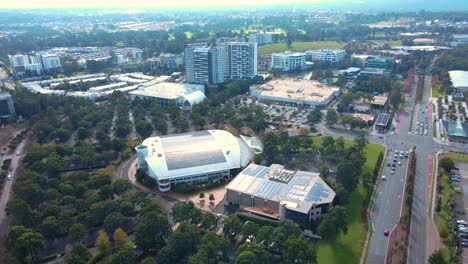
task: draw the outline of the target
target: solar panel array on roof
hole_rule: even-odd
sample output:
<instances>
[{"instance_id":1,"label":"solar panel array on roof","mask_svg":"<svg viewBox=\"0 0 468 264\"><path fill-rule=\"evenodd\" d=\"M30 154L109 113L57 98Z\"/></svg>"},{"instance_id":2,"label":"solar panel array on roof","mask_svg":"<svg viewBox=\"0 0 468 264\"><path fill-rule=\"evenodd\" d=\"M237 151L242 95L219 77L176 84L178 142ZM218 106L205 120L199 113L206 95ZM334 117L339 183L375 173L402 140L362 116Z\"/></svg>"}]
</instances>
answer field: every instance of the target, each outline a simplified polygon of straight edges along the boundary
<instances>
[{"instance_id":1,"label":"solar panel array on roof","mask_svg":"<svg viewBox=\"0 0 468 264\"><path fill-rule=\"evenodd\" d=\"M387 126L390 118L390 114L386 113L380 113L378 116L377 120L376 125L381 126Z\"/></svg>"},{"instance_id":2,"label":"solar panel array on roof","mask_svg":"<svg viewBox=\"0 0 468 264\"><path fill-rule=\"evenodd\" d=\"M186 152L188 151L170 152L166 153L166 161L168 170L174 170L187 168L208 165L226 162L226 159L221 150L218 149L214 150L194 151Z\"/></svg>"},{"instance_id":3,"label":"solar panel array on roof","mask_svg":"<svg viewBox=\"0 0 468 264\"><path fill-rule=\"evenodd\" d=\"M323 198L327 198L329 195L329 190L323 186L323 184L316 182L315 184L307 195L306 198L307 201L317 202L322 200Z\"/></svg>"}]
</instances>

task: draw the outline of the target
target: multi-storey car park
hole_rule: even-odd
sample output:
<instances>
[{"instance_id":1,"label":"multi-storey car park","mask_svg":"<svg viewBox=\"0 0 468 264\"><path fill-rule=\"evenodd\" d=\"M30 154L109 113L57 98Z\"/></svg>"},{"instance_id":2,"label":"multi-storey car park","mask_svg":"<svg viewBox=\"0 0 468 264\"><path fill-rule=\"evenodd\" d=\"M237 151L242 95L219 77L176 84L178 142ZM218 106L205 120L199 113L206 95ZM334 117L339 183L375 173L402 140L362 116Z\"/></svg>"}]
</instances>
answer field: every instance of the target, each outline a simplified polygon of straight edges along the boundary
<instances>
[{"instance_id":1,"label":"multi-storey car park","mask_svg":"<svg viewBox=\"0 0 468 264\"><path fill-rule=\"evenodd\" d=\"M184 183L196 183L210 181L216 181L225 178L230 178L238 174L244 167L248 165L252 157L252 152L243 140L234 136L227 131L219 130L207 130L180 134L156 137L151 137L144 140L142 144L136 147L138 168L142 169L151 177L156 179L160 191L165 192L170 190L171 186Z\"/></svg>"}]
</instances>

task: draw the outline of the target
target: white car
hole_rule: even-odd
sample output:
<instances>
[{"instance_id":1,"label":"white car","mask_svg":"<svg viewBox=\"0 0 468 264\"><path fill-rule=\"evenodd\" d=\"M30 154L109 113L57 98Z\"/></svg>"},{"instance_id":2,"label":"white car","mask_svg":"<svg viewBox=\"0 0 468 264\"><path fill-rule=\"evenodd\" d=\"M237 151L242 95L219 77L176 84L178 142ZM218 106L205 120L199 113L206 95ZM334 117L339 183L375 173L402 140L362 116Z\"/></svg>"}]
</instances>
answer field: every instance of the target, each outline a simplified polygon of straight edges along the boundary
<instances>
[{"instance_id":1,"label":"white car","mask_svg":"<svg viewBox=\"0 0 468 264\"><path fill-rule=\"evenodd\" d=\"M468 222L464 220L457 220L457 224L461 224L466 225L468 224Z\"/></svg>"},{"instance_id":2,"label":"white car","mask_svg":"<svg viewBox=\"0 0 468 264\"><path fill-rule=\"evenodd\" d=\"M401 160L400 162L399 160L398 165L400 165L401 167L402 163Z\"/></svg>"},{"instance_id":3,"label":"white car","mask_svg":"<svg viewBox=\"0 0 468 264\"><path fill-rule=\"evenodd\" d=\"M382 177L383 182L384 181L386 180L386 176L384 174Z\"/></svg>"},{"instance_id":4,"label":"white car","mask_svg":"<svg viewBox=\"0 0 468 264\"><path fill-rule=\"evenodd\" d=\"M12 177L10 173L7 177L8 180L11 180Z\"/></svg>"}]
</instances>

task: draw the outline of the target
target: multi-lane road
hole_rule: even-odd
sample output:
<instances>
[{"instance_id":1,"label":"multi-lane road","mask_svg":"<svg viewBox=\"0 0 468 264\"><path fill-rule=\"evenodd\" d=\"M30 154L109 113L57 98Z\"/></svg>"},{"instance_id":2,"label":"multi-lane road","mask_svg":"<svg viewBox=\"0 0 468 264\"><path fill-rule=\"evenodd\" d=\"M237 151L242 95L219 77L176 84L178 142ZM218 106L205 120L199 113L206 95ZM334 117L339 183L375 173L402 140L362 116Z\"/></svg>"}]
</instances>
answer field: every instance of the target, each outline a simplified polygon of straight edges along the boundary
<instances>
[{"instance_id":1,"label":"multi-lane road","mask_svg":"<svg viewBox=\"0 0 468 264\"><path fill-rule=\"evenodd\" d=\"M398 128L394 134L390 134L385 137L385 142L389 151L384 165L394 158L393 154L394 150L408 150L415 147L416 159L416 173L412 206L412 211L407 262L413 264L426 263L430 252L427 252L428 226L429 221L428 214L428 205L430 201L430 192L432 184L432 165L433 155L439 150L459 152L465 151L461 146L443 146L433 141L432 106L429 102L431 82L430 68L424 76L424 88L422 97L419 102L415 102L416 79L407 98L404 109L399 121ZM389 176L387 171L383 172L387 176L387 180L379 185L373 210L371 214L371 219L374 229L371 239L367 262L371 264L378 263L385 263L388 244L388 237L383 234L385 229L392 230L399 221L404 185L405 170L399 169L395 174Z\"/></svg>"}]
</instances>

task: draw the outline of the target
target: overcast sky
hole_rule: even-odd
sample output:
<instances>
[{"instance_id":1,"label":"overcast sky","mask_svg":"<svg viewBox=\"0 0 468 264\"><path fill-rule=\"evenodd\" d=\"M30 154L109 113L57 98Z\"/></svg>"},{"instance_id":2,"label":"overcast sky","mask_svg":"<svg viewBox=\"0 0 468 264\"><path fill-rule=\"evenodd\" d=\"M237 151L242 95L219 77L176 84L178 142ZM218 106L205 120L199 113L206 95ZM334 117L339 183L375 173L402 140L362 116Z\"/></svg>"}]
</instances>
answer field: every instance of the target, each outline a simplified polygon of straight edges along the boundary
<instances>
[{"instance_id":1,"label":"overcast sky","mask_svg":"<svg viewBox=\"0 0 468 264\"><path fill-rule=\"evenodd\" d=\"M253 4L260 5L266 5L286 3L306 3L339 2L352 2L347 0L177 0L173 1L163 0L88 0L22 0L18 1L10 0L0 0L1 3L0 8L50 8L73 7L139 7L143 6L162 7L175 7L198 6L202 7L205 6L226 6L249 5Z\"/></svg>"}]
</instances>

